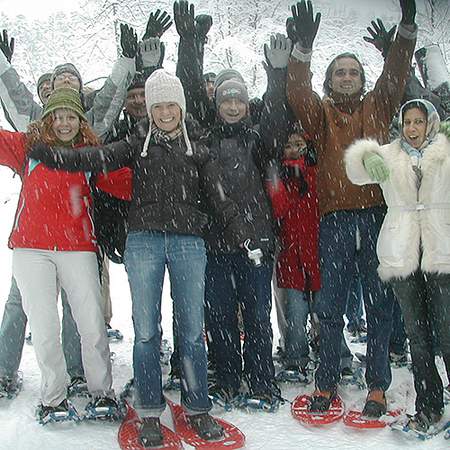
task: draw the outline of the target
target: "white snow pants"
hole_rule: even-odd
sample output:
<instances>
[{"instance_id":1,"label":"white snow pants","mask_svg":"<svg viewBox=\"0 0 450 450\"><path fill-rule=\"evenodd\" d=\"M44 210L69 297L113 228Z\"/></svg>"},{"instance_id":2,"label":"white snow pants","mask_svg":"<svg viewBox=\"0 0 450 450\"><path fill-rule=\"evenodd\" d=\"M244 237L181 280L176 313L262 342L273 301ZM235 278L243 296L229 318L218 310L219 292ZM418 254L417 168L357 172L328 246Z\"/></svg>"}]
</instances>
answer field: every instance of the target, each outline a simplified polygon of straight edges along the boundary
<instances>
[{"instance_id":1,"label":"white snow pants","mask_svg":"<svg viewBox=\"0 0 450 450\"><path fill-rule=\"evenodd\" d=\"M24 249L20 248L13 251L13 273L22 296L23 308L28 318L33 340L33 345L41 372L41 396L42 404L48 406L56 406L67 397L67 371L60 338L60 321L57 308L58 291L61 286L65 290L81 339L82 359L89 391L93 395L113 395L111 388L112 384L110 354L104 321L97 262L95 253L84 251L52 251L36 249Z\"/></svg>"}]
</instances>

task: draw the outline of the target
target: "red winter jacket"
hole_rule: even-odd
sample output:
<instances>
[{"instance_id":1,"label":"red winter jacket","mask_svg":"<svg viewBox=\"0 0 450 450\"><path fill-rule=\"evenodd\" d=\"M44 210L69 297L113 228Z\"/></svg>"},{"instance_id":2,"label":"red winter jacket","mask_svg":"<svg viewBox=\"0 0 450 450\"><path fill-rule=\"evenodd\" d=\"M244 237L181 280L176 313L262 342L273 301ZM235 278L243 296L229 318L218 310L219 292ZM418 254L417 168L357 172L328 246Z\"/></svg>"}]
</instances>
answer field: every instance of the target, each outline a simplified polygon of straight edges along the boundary
<instances>
[{"instance_id":1,"label":"red winter jacket","mask_svg":"<svg viewBox=\"0 0 450 450\"><path fill-rule=\"evenodd\" d=\"M89 181L89 173L79 172L70 173L65 171L49 169L38 161L26 158L26 137L24 133L1 131L0 133L0 164L8 166L22 177L22 186L12 231L9 240L9 248L30 248L48 250L71 251L96 251L97 247L93 224L90 213L92 202ZM124 199L131 199L131 172L128 168L113 173L97 176L96 183L98 187ZM117 188L118 183L123 187Z\"/></svg>"},{"instance_id":2,"label":"red winter jacket","mask_svg":"<svg viewBox=\"0 0 450 450\"><path fill-rule=\"evenodd\" d=\"M276 266L278 287L283 288L290 288L302 291L319 291L321 286L320 279L318 242L319 236L319 217L316 178L317 166L307 166L303 157L297 160L285 161L284 165L297 166L301 172L308 186L306 194L299 194L299 179L294 177L279 182L275 185L269 182L267 188L272 204L274 216L279 221L281 228L279 234L281 248Z\"/></svg>"}]
</instances>

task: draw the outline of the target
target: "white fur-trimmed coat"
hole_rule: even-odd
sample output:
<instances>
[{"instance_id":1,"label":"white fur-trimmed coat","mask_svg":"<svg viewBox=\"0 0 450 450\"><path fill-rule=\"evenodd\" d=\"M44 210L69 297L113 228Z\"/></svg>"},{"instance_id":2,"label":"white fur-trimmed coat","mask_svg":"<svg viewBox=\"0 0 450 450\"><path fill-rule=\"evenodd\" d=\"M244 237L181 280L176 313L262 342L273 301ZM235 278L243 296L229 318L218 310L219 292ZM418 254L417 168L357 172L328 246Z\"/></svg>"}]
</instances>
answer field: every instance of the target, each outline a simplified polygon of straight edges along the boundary
<instances>
[{"instance_id":1,"label":"white fur-trimmed coat","mask_svg":"<svg viewBox=\"0 0 450 450\"><path fill-rule=\"evenodd\" d=\"M420 264L422 272L450 273L450 142L443 134L438 134L433 142L425 148L421 162L422 178L419 193L416 187L416 176L412 168L410 156L401 149L399 140L383 146L372 140L361 140L356 142L347 149L345 156L347 176L355 184L360 185L374 183L368 176L363 163L363 157L366 152L373 152L382 156L390 172L388 180L380 184L388 209L377 241L377 254L379 261L378 273L381 279L386 281L393 277L404 278L417 270ZM422 256L420 261L420 246L422 246Z\"/></svg>"}]
</instances>

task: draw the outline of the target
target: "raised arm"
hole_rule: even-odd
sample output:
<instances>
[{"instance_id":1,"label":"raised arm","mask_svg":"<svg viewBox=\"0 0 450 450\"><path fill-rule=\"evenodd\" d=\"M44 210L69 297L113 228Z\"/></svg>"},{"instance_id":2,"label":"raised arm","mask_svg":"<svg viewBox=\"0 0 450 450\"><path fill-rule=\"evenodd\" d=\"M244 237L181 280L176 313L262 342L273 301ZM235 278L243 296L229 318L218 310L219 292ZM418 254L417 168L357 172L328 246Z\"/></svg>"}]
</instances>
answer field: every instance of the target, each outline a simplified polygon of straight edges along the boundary
<instances>
[{"instance_id":1,"label":"raised arm","mask_svg":"<svg viewBox=\"0 0 450 450\"><path fill-rule=\"evenodd\" d=\"M310 68L313 42L317 34L321 16L318 12L314 18L312 2L303 0L292 7L292 20L287 20L287 28L288 32L296 41L288 64L287 87L287 95L288 101L295 115L301 122L303 127L314 140L318 139L319 134L323 127L324 123L324 111L320 97L313 91L311 82L312 74Z\"/></svg>"},{"instance_id":2,"label":"raised arm","mask_svg":"<svg viewBox=\"0 0 450 450\"><path fill-rule=\"evenodd\" d=\"M39 119L42 113L42 107L35 102L32 94L20 79L18 73L11 65L11 60L14 48L14 40L8 41L7 31L3 29L3 33L0 37L0 97L3 109L8 120L15 130L25 132L30 122Z\"/></svg>"},{"instance_id":3,"label":"raised arm","mask_svg":"<svg viewBox=\"0 0 450 450\"><path fill-rule=\"evenodd\" d=\"M180 41L178 49L178 57L176 73L180 79L186 95L187 110L204 128L212 125L211 121L214 116L211 112L213 106L208 98L202 72L203 64L203 44L199 41L204 41L206 37L206 32L205 19L196 22L194 5L190 4L186 1L181 0L174 3L174 19L176 28L180 37Z\"/></svg>"},{"instance_id":4,"label":"raised arm","mask_svg":"<svg viewBox=\"0 0 450 450\"><path fill-rule=\"evenodd\" d=\"M402 100L410 70L417 34L417 26L414 21L416 11L415 0L400 0L400 4L402 11L402 18L397 30L397 34L392 44L388 50L382 73L378 79L373 91L378 105L377 111L383 111L385 115L382 119L389 123L396 112Z\"/></svg>"},{"instance_id":5,"label":"raised arm","mask_svg":"<svg viewBox=\"0 0 450 450\"><path fill-rule=\"evenodd\" d=\"M287 102L286 91L287 66L291 49L291 41L280 33L274 36L271 36L269 45L265 44L264 49L266 63L263 64L267 74L267 88L263 97L264 105L261 115L260 124L260 133L262 141L267 149L277 161L281 160L284 146L288 139L288 124L293 118L293 114Z\"/></svg>"},{"instance_id":6,"label":"raised arm","mask_svg":"<svg viewBox=\"0 0 450 450\"><path fill-rule=\"evenodd\" d=\"M138 49L137 38L132 28L125 25L121 27L121 40L123 56L118 59L114 65L111 74L96 96L92 108L86 113L87 117L95 132L101 140L105 139L112 128L122 109L127 95L127 89L131 82L136 72L135 63L135 59Z\"/></svg>"}]
</instances>

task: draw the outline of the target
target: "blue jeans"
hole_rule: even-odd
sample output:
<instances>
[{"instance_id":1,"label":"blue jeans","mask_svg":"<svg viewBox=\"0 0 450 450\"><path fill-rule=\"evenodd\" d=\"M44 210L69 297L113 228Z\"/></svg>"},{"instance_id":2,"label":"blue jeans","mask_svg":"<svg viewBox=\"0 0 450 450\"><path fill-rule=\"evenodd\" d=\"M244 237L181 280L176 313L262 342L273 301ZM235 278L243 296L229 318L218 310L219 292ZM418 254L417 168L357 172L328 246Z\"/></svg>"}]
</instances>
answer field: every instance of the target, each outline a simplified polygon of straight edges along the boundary
<instances>
[{"instance_id":1,"label":"blue jeans","mask_svg":"<svg viewBox=\"0 0 450 450\"><path fill-rule=\"evenodd\" d=\"M345 314L348 320L347 329L351 332L358 330L360 326L365 324L363 317L363 289L361 281L357 272L353 277L348 292L346 310ZM355 271L357 270L355 267Z\"/></svg>"},{"instance_id":2,"label":"blue jeans","mask_svg":"<svg viewBox=\"0 0 450 450\"><path fill-rule=\"evenodd\" d=\"M285 351L283 361L284 367L295 366L306 367L309 360L309 347L307 337L306 326L309 313L309 303L303 291L292 289L287 289L286 321L287 325L285 340Z\"/></svg>"},{"instance_id":3,"label":"blue jeans","mask_svg":"<svg viewBox=\"0 0 450 450\"><path fill-rule=\"evenodd\" d=\"M135 406L144 416L159 416L165 408L165 401L162 391L162 379L160 362L161 316L161 299L166 265L169 273L181 366L181 401L187 414L203 413L211 409L207 385L207 360L203 334L204 310L204 281L206 261L204 242L200 237L154 231L130 232L127 238L124 259L129 280L132 298L132 311L135 336L133 352L133 363L135 387L136 391Z\"/></svg>"},{"instance_id":4,"label":"blue jeans","mask_svg":"<svg viewBox=\"0 0 450 450\"><path fill-rule=\"evenodd\" d=\"M21 359L25 336L27 318L23 310L21 294L13 277L10 292L7 300L5 304L2 322L0 329L0 376L13 377L18 371ZM68 372L70 377L84 377L84 372L81 357L81 352L80 337L68 303L65 292L62 289L61 294L63 309L62 340L63 350Z\"/></svg>"},{"instance_id":5,"label":"blue jeans","mask_svg":"<svg viewBox=\"0 0 450 450\"><path fill-rule=\"evenodd\" d=\"M368 332L366 380L369 390L380 389L387 390L391 382L391 372L388 358L389 342L392 326L392 312L394 300L392 290L382 283L377 273L378 261L376 253L376 243L385 212L383 207L375 207L370 209L333 212L323 217L320 224L320 243L322 286L321 294L316 306L320 324L320 364L316 374L316 384L319 389L325 391L334 390L339 382L339 359L344 323L343 316L346 308L347 292L357 265L361 281L366 290L365 305ZM360 249L356 245L357 229L360 236Z\"/></svg>"},{"instance_id":6,"label":"blue jeans","mask_svg":"<svg viewBox=\"0 0 450 450\"><path fill-rule=\"evenodd\" d=\"M271 304L271 282L273 261L268 261L256 268L243 252L232 254L217 254L209 253L206 274L206 311L208 318L210 341L216 364L216 375L218 384L225 388L239 389L242 375L242 361L240 336L238 324L238 305L240 304L244 323L245 337L243 348L244 370L250 389L251 393L257 393L266 392L271 389L274 376L274 368L272 358L272 342L273 338L270 318Z\"/></svg>"}]
</instances>

